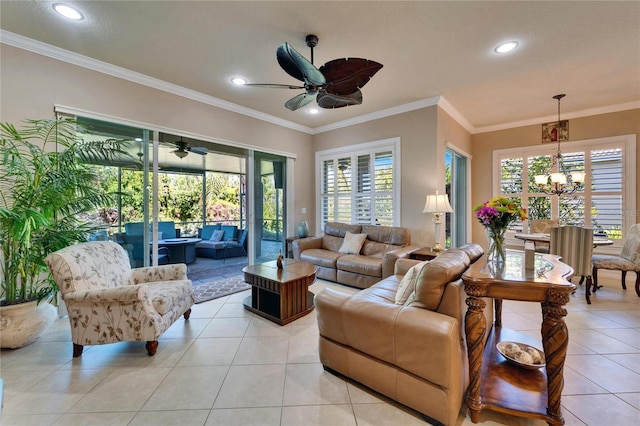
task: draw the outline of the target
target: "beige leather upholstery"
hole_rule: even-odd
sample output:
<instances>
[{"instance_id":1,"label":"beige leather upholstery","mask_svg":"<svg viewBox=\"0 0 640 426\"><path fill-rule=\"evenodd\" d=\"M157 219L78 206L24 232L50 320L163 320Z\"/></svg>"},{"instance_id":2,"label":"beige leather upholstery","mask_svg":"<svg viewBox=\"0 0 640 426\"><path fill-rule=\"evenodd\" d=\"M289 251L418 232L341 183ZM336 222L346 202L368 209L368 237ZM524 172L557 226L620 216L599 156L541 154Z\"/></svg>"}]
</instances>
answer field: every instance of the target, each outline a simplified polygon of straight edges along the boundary
<instances>
[{"instance_id":1,"label":"beige leather upholstery","mask_svg":"<svg viewBox=\"0 0 640 426\"><path fill-rule=\"evenodd\" d=\"M294 258L318 265L317 277L326 280L337 282L359 288L366 288L393 274L396 261L402 258L408 258L409 254L419 247L410 245L411 237L408 229L400 227L394 227L363 225L354 225L337 222L329 222L325 224L324 235L300 239L293 241L292 248ZM363 233L368 234L359 254L352 254L338 253L347 232L355 234Z\"/></svg>"},{"instance_id":2,"label":"beige leather upholstery","mask_svg":"<svg viewBox=\"0 0 640 426\"><path fill-rule=\"evenodd\" d=\"M432 302L438 296L434 309L425 309L424 299L417 295L415 302L408 306L395 304L395 295L399 284L407 270L420 261L401 259L396 262L394 274L356 294L350 295L328 288L319 292L315 299L320 337L320 358L323 365L355 380L446 425L455 424L468 382L468 368L464 329L465 298L460 277L469 264L482 255L481 247L474 244L460 249L448 249L422 268L431 272L421 276L416 288L426 285L430 289L442 289L437 296L431 291L426 292ZM492 323L491 304L486 311L488 324Z\"/></svg>"}]
</instances>

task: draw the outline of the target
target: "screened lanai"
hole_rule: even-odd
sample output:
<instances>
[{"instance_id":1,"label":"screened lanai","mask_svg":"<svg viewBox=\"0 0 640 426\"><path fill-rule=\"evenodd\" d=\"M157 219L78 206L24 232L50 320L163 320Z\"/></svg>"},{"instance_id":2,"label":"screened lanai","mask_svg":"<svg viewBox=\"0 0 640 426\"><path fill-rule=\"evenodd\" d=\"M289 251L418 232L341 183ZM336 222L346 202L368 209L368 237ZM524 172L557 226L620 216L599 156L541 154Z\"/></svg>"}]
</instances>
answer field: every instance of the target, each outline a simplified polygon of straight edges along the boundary
<instances>
[{"instance_id":1,"label":"screened lanai","mask_svg":"<svg viewBox=\"0 0 640 426\"><path fill-rule=\"evenodd\" d=\"M120 124L78 117L79 135L82 139L103 140L114 139L122 141L127 154L108 161L95 161L102 177L100 184L114 195L112 205L105 206L88 219L104 228L94 238L118 241L129 247L134 266L141 266L166 261L162 247L169 240L199 239L208 242L213 236L213 230L222 228L225 232L221 243L233 240L243 247L236 250L197 250L197 256L187 257L185 263L193 264L201 257L247 257L249 240L254 240L254 256L256 262L274 259L282 248L284 237L284 194L282 179L284 157L252 154L246 149L163 132L154 132ZM259 210L253 230L254 238L249 238L248 203L248 190L254 188L254 201ZM252 186L247 181L248 157L253 155L256 181ZM131 250L132 232L139 233L138 241ZM154 170L154 154L157 155L157 170Z\"/></svg>"}]
</instances>

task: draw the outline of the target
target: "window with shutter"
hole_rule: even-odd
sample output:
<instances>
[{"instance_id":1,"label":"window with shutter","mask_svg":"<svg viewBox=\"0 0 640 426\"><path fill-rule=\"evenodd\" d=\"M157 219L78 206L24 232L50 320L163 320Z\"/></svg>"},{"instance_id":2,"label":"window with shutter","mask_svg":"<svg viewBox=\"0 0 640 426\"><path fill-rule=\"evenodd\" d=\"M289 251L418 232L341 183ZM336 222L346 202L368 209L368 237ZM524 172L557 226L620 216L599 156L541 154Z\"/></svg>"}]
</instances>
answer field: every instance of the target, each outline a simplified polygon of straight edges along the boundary
<instances>
[{"instance_id":1,"label":"window with shutter","mask_svg":"<svg viewBox=\"0 0 640 426\"><path fill-rule=\"evenodd\" d=\"M348 150L343 149L336 152L326 151L318 154L319 183L319 224L322 229L327 221L337 221L358 224L400 225L393 220L399 209L399 186L395 182L398 170L395 160L399 146L399 139L382 143L363 144Z\"/></svg>"},{"instance_id":2,"label":"window with shutter","mask_svg":"<svg viewBox=\"0 0 640 426\"><path fill-rule=\"evenodd\" d=\"M561 224L570 224L589 227L606 232L610 239L623 239L625 227L635 223L635 217L629 220L624 213L635 208L635 135L622 136L570 143L570 149L563 147L563 156L566 172L585 171L587 176L587 183L583 189L572 194L559 196L542 193L534 179L535 175L546 173L551 166L555 148L550 146L521 148L495 151L494 156L496 167L500 172L496 185L498 194L506 197L519 199L527 210L529 219L546 219L554 217L559 218ZM528 224L514 224L511 230L516 231ZM525 180L528 184L523 186Z\"/></svg>"}]
</instances>

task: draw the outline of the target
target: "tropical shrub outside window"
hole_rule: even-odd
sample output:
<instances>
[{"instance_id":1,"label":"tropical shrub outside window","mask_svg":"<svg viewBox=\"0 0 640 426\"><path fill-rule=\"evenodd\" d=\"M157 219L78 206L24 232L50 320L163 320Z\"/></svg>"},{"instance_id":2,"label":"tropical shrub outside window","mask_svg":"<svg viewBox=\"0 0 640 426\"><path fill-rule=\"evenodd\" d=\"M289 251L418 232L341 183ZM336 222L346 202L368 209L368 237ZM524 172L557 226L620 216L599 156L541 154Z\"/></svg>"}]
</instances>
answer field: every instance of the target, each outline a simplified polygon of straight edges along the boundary
<instances>
[{"instance_id":1,"label":"tropical shrub outside window","mask_svg":"<svg viewBox=\"0 0 640 426\"><path fill-rule=\"evenodd\" d=\"M529 152L525 149L496 151L494 157L496 168L500 170L498 186L500 195L519 200L527 210L529 219L548 219L558 217L561 224L569 224L589 227L606 232L609 238L616 239L623 238L624 222L623 212L632 206L626 207L625 193L626 185L631 185L635 178L635 170L627 170L625 159L627 144L620 142L596 145L578 142L572 143L570 149L563 147L562 151L567 171L586 171L587 177L585 188L570 195L557 196L545 194L534 181L535 175L548 173L555 148L551 146L543 152L537 147ZM527 231L526 224L519 221L511 224L510 231Z\"/></svg>"},{"instance_id":2,"label":"tropical shrub outside window","mask_svg":"<svg viewBox=\"0 0 640 426\"><path fill-rule=\"evenodd\" d=\"M202 227L203 219L202 184L203 174L185 173L159 173L158 206L158 221L175 221L186 235L196 235L198 227ZM122 169L112 166L94 166L101 177L100 185L110 193L118 194L113 205L105 206L95 213L95 217L87 218L92 223L103 224L111 228L113 232L119 232L119 223L144 221L143 172L138 170ZM206 172L206 207L205 211L207 223L227 223L239 226L246 202L241 203L241 183L244 183L245 175ZM150 172L148 181L152 181ZM152 203L149 208L152 215Z\"/></svg>"}]
</instances>

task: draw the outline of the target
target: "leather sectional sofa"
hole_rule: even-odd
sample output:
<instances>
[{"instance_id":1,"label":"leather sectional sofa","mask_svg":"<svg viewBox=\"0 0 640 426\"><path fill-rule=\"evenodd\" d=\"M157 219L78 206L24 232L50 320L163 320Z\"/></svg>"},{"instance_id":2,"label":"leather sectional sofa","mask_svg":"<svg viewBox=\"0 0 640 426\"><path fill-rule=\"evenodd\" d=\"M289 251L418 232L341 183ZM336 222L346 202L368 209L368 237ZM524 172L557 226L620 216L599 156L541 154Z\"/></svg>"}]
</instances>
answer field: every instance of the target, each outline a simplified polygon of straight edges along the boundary
<instances>
[{"instance_id":1,"label":"leather sectional sofa","mask_svg":"<svg viewBox=\"0 0 640 426\"><path fill-rule=\"evenodd\" d=\"M366 288L381 280L393 274L395 263L398 259L408 258L410 253L420 247L410 245L411 239L410 231L406 228L368 225L354 225L336 222L326 222L323 236L310 237L294 240L292 244L293 257L314 264L318 267L317 277L323 279L359 288ZM343 245L347 232L354 234L366 234L366 238L358 253L341 253L340 250Z\"/></svg>"},{"instance_id":2,"label":"leather sectional sofa","mask_svg":"<svg viewBox=\"0 0 640 426\"><path fill-rule=\"evenodd\" d=\"M468 366L464 327L465 295L461 278L468 266L482 255L482 248L474 243L458 249L449 249L434 259L423 264L420 273L414 276L415 290L404 304L396 304L396 293L407 271L421 262L407 259L398 260L393 275L352 296L327 287L315 296L320 337L319 346L320 359L325 369L348 377L424 414L428 421L436 420L446 425L455 425L468 385ZM486 315L488 327L493 323L492 303L487 303Z\"/></svg>"}]
</instances>

